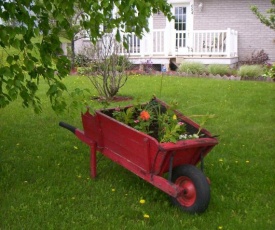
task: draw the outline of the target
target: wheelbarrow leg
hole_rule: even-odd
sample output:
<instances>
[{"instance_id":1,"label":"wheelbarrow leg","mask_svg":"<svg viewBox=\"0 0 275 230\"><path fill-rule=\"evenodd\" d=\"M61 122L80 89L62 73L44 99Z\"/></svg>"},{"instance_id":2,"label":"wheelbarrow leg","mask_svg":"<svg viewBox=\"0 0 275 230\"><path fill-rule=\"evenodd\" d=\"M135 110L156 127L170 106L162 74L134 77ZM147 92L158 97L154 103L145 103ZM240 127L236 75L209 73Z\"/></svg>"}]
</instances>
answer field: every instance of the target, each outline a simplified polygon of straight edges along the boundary
<instances>
[{"instance_id":1,"label":"wheelbarrow leg","mask_svg":"<svg viewBox=\"0 0 275 230\"><path fill-rule=\"evenodd\" d=\"M95 178L96 176L96 165L97 163L96 158L97 146L96 142L93 142L91 146L90 147L90 173L92 178Z\"/></svg>"}]
</instances>

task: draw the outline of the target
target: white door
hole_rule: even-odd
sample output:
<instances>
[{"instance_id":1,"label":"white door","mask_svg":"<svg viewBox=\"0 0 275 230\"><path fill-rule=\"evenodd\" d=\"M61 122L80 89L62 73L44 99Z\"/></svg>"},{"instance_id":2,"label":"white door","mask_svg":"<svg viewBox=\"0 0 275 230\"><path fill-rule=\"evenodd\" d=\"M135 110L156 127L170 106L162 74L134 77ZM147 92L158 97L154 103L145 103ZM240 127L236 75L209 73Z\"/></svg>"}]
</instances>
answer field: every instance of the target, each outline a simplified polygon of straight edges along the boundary
<instances>
[{"instance_id":1,"label":"white door","mask_svg":"<svg viewBox=\"0 0 275 230\"><path fill-rule=\"evenodd\" d=\"M175 41L176 50L180 53L186 53L188 49L188 43L189 43L188 39L189 33L188 35L187 31L192 29L193 25L192 19L193 9L193 4L187 4L185 5L178 5L174 6L174 14L175 18L174 23L174 27L176 31L176 43Z\"/></svg>"},{"instance_id":2,"label":"white door","mask_svg":"<svg viewBox=\"0 0 275 230\"><path fill-rule=\"evenodd\" d=\"M184 47L186 47L186 7L178 6L180 7L175 7L174 16L175 16L175 20L176 38L176 49L180 49Z\"/></svg>"}]
</instances>

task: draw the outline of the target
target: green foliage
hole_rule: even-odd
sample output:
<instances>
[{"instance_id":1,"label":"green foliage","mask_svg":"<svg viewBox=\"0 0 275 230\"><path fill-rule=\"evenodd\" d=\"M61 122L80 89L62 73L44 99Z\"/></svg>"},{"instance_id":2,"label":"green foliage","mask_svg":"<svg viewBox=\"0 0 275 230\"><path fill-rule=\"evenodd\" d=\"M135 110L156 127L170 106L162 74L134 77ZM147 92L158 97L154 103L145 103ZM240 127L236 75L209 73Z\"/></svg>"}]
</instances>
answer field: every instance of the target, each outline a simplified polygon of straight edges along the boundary
<instances>
[{"instance_id":1,"label":"green foliage","mask_svg":"<svg viewBox=\"0 0 275 230\"><path fill-rule=\"evenodd\" d=\"M260 65L243 65L238 69L237 74L238 76L245 77L258 77L263 75L264 71L262 66Z\"/></svg>"},{"instance_id":2,"label":"green foliage","mask_svg":"<svg viewBox=\"0 0 275 230\"><path fill-rule=\"evenodd\" d=\"M50 11L58 15L62 15L69 14L71 6L62 7L59 11L53 9L58 7L58 3L54 2L50 2L43 4L37 1L35 5L30 1L24 1L16 2L12 1L6 2L0 1L0 18L5 23L0 25L1 34L0 35L0 45L3 51L6 55L6 63L2 63L0 67L0 108L4 107L12 101L16 100L19 96L22 98L24 107L32 106L36 112L41 111L41 102L37 94L40 78L46 79L48 83L49 89L47 93L52 103L53 109L62 108L66 104L62 99L62 92L67 89L60 80L68 73L69 67L69 61L61 55L62 51L58 35L58 31L62 28L67 28L69 33L69 28L66 20L59 17L56 18L56 24L49 23L48 16ZM14 20L19 23L8 23ZM28 13L33 11L33 14Z\"/></svg>"},{"instance_id":3,"label":"green foliage","mask_svg":"<svg viewBox=\"0 0 275 230\"><path fill-rule=\"evenodd\" d=\"M87 67L91 64L91 60L85 55L81 54L79 54L75 56L75 65L78 67Z\"/></svg>"},{"instance_id":4,"label":"green foliage","mask_svg":"<svg viewBox=\"0 0 275 230\"><path fill-rule=\"evenodd\" d=\"M118 108L119 109L115 109L112 114L115 119L119 121L128 125L133 123L134 122L133 119L133 115L135 111L135 107L129 107L129 108L122 110Z\"/></svg>"},{"instance_id":5,"label":"green foliage","mask_svg":"<svg viewBox=\"0 0 275 230\"><path fill-rule=\"evenodd\" d=\"M46 80L49 88L47 94L52 104L53 109L59 111L63 111L67 105L63 93L67 89L61 80L70 72L71 64L67 57L64 57L59 36L61 31L63 36L70 41L74 40L75 33L80 29L85 29L90 32L90 37L94 43L103 36L104 32L100 29L103 25L108 30L116 30L116 39L120 41L120 32L133 32L140 37L146 31L148 31L148 18L155 12L161 11L171 19L172 15L170 10L171 6L164 0L142 2L138 0L130 1L117 1L113 0L107 1L75 1L71 0L37 1L23 0L21 1L0 1L0 21L3 22L0 26L0 46L7 55L5 61L7 64L0 63L0 108L3 108L19 97L22 98L24 107L32 106L36 112L41 111L42 107L40 97L37 92L41 78ZM78 24L73 26L71 20L78 15ZM112 17L114 6L118 9L116 12L116 18ZM32 41L40 37L39 41L34 42Z\"/></svg>"},{"instance_id":6,"label":"green foliage","mask_svg":"<svg viewBox=\"0 0 275 230\"><path fill-rule=\"evenodd\" d=\"M133 64L126 56L120 55L116 58L118 58L117 63L117 70L121 72L121 71L128 70L132 67Z\"/></svg>"},{"instance_id":7,"label":"green foliage","mask_svg":"<svg viewBox=\"0 0 275 230\"><path fill-rule=\"evenodd\" d=\"M145 105L138 105L123 109L117 108L112 112L112 116L119 121L128 125L140 131L150 135L155 138L161 143L166 142L173 142L175 143L181 139L190 139L189 135L184 138L181 137L186 134L186 129L185 125L182 121L178 119L175 113L175 103L166 109L154 100L152 100ZM190 138L195 138L192 133ZM199 139L199 132L196 136Z\"/></svg>"},{"instance_id":8,"label":"green foliage","mask_svg":"<svg viewBox=\"0 0 275 230\"><path fill-rule=\"evenodd\" d=\"M192 118L196 118L200 117L201 119L200 124L199 122L199 126L200 126L198 131L197 134L198 135L199 135L201 131L205 126L205 125L209 119L212 119L216 117L214 114L207 114L203 115L192 115L188 117Z\"/></svg>"},{"instance_id":9,"label":"green foliage","mask_svg":"<svg viewBox=\"0 0 275 230\"><path fill-rule=\"evenodd\" d=\"M116 41L113 34L107 34L103 36L100 44L88 46L85 51L92 61L91 65L88 69L84 69L83 73L87 76L92 84L96 89L100 97L108 100L114 97L125 84L128 78L128 73L125 71L129 68L130 64L126 53L123 58L119 54L121 44Z\"/></svg>"},{"instance_id":10,"label":"green foliage","mask_svg":"<svg viewBox=\"0 0 275 230\"><path fill-rule=\"evenodd\" d=\"M179 140L180 140L182 135L186 134L186 128L184 123L178 120L176 115L172 111L168 109L165 113L158 113L157 117L158 125L158 137L160 142L171 142L175 143Z\"/></svg>"},{"instance_id":11,"label":"green foliage","mask_svg":"<svg viewBox=\"0 0 275 230\"><path fill-rule=\"evenodd\" d=\"M207 68L208 72L214 75L217 75L218 74L222 76L225 75L231 74L231 70L228 65L216 64L209 64Z\"/></svg>"},{"instance_id":12,"label":"green foliage","mask_svg":"<svg viewBox=\"0 0 275 230\"><path fill-rule=\"evenodd\" d=\"M95 72L95 68L91 66L89 67L78 67L77 70L78 74L83 76L88 75L90 75L94 70Z\"/></svg>"},{"instance_id":13,"label":"green foliage","mask_svg":"<svg viewBox=\"0 0 275 230\"><path fill-rule=\"evenodd\" d=\"M265 72L263 76L273 78L271 79L275 80L275 63L273 63L273 65L270 64L265 67Z\"/></svg>"},{"instance_id":14,"label":"green foliage","mask_svg":"<svg viewBox=\"0 0 275 230\"><path fill-rule=\"evenodd\" d=\"M269 16L264 15L261 13L259 11L257 7L258 6L251 6L251 9L252 11L261 22L270 28L274 30L275 30L275 0L271 0L271 4L274 6L266 11L266 12L268 15Z\"/></svg>"},{"instance_id":15,"label":"green foliage","mask_svg":"<svg viewBox=\"0 0 275 230\"><path fill-rule=\"evenodd\" d=\"M239 229L260 230L274 230L274 193L275 189L274 178L274 160L275 139L274 135L275 105L275 84L266 82L244 81L222 81L213 79L164 76L163 83L162 99L170 103L175 97L179 103L178 109L187 115L194 114L214 113L218 116L205 126L214 134L219 134L219 143L204 159L204 173L211 181L211 199L207 212L195 216L183 213L171 204L168 195L117 164L98 154L98 178L94 180L90 178L90 148L68 131L58 127L58 122L61 120L82 129L80 113L72 117L67 114L62 115L62 119L53 112L45 93L48 86L44 81L40 81L39 94L45 110L37 117L32 110L24 110L19 99L0 111L1 126L0 139L0 170L1 174L0 185L0 211L1 215L0 228L5 230L12 229L88 229L99 230L103 229L162 230L168 229L231 230ZM123 87L120 95L131 95L143 102L148 101L154 93L159 93L160 76L131 76L127 82L127 87ZM85 88L89 83L88 78L72 76L63 80L69 90L75 88ZM111 107L133 104L131 101L110 104ZM150 218L144 218L144 214L148 214ZM144 204L139 203L141 199L145 200ZM90 93L97 93L92 88Z\"/></svg>"},{"instance_id":16,"label":"green foliage","mask_svg":"<svg viewBox=\"0 0 275 230\"><path fill-rule=\"evenodd\" d=\"M199 75L204 73L206 68L205 69L205 65L199 62L193 62L185 61L181 63L178 69L178 72L182 73L193 74L197 74Z\"/></svg>"}]
</instances>

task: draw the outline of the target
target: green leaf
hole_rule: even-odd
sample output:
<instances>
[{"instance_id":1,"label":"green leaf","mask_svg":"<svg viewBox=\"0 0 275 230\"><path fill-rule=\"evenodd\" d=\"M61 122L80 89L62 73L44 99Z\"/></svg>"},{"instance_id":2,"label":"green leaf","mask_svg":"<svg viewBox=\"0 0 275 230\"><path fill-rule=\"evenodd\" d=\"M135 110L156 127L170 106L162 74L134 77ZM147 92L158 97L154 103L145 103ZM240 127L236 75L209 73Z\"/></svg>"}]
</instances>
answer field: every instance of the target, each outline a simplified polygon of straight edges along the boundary
<instances>
[{"instance_id":1,"label":"green leaf","mask_svg":"<svg viewBox=\"0 0 275 230\"><path fill-rule=\"evenodd\" d=\"M26 66L28 71L30 71L34 69L34 64L31 60L27 60L25 64Z\"/></svg>"},{"instance_id":2,"label":"green leaf","mask_svg":"<svg viewBox=\"0 0 275 230\"><path fill-rule=\"evenodd\" d=\"M15 55L13 56L14 60L14 61L18 61L20 57L18 56L20 55Z\"/></svg>"},{"instance_id":3,"label":"green leaf","mask_svg":"<svg viewBox=\"0 0 275 230\"><path fill-rule=\"evenodd\" d=\"M11 65L13 61L13 56L8 56L6 59L7 62Z\"/></svg>"},{"instance_id":4,"label":"green leaf","mask_svg":"<svg viewBox=\"0 0 275 230\"><path fill-rule=\"evenodd\" d=\"M53 95L57 92L57 86L55 85L50 85L50 87L48 91L47 90L47 94L48 96Z\"/></svg>"},{"instance_id":5,"label":"green leaf","mask_svg":"<svg viewBox=\"0 0 275 230\"><path fill-rule=\"evenodd\" d=\"M19 88L22 84L20 80L15 80L15 84L14 85Z\"/></svg>"},{"instance_id":6,"label":"green leaf","mask_svg":"<svg viewBox=\"0 0 275 230\"><path fill-rule=\"evenodd\" d=\"M121 40L121 38L119 30L117 30L116 35L116 39L119 43Z\"/></svg>"}]
</instances>

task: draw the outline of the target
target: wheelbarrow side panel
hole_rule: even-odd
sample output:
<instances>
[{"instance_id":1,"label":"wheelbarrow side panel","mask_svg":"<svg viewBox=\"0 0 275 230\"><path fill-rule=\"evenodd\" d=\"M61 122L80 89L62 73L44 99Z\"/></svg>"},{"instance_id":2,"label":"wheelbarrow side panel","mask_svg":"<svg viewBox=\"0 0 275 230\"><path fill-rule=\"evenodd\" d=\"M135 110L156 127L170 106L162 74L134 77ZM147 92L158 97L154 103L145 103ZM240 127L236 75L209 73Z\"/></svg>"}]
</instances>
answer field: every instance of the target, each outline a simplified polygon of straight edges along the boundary
<instances>
[{"instance_id":1,"label":"wheelbarrow side panel","mask_svg":"<svg viewBox=\"0 0 275 230\"><path fill-rule=\"evenodd\" d=\"M82 122L85 136L90 139L97 143L98 146L102 146L103 145L102 132L99 125L98 117L96 113L92 115L88 111L84 114L82 114Z\"/></svg>"},{"instance_id":2,"label":"wheelbarrow side panel","mask_svg":"<svg viewBox=\"0 0 275 230\"><path fill-rule=\"evenodd\" d=\"M112 152L114 153L114 158L117 157L126 161L138 167L143 171L150 172L151 170L151 163L158 149L158 143L155 139L150 136L136 130L100 112L97 112L98 119L101 132L102 140L102 153L105 154ZM109 153L109 157L111 156Z\"/></svg>"},{"instance_id":3,"label":"wheelbarrow side panel","mask_svg":"<svg viewBox=\"0 0 275 230\"><path fill-rule=\"evenodd\" d=\"M188 164L197 165L203 157L205 157L208 153L218 142L207 130L203 129L202 132L205 136L204 138L178 141L177 143L160 143L152 137L120 122L110 116L99 110L92 116L88 111L82 116L84 131L85 135L96 143L98 150L114 161L122 165L129 167L133 166L144 172L156 175L161 175L169 171L169 166L173 167L184 164ZM180 113L178 111L177 113L178 118L182 120L192 131L197 132L200 126ZM163 106L167 106L166 104L160 101ZM171 156L173 159L172 163L170 163ZM109 109L111 113L114 109ZM126 165L122 162L125 161Z\"/></svg>"},{"instance_id":4,"label":"wheelbarrow side panel","mask_svg":"<svg viewBox=\"0 0 275 230\"><path fill-rule=\"evenodd\" d=\"M180 141L176 143L161 143L160 146L161 151L156 159L153 170L156 174L160 174L160 175L169 171L171 157L173 158L171 163L173 168L184 164L197 165L211 150L218 142L215 138L201 138L199 139L194 139L190 140Z\"/></svg>"}]
</instances>

